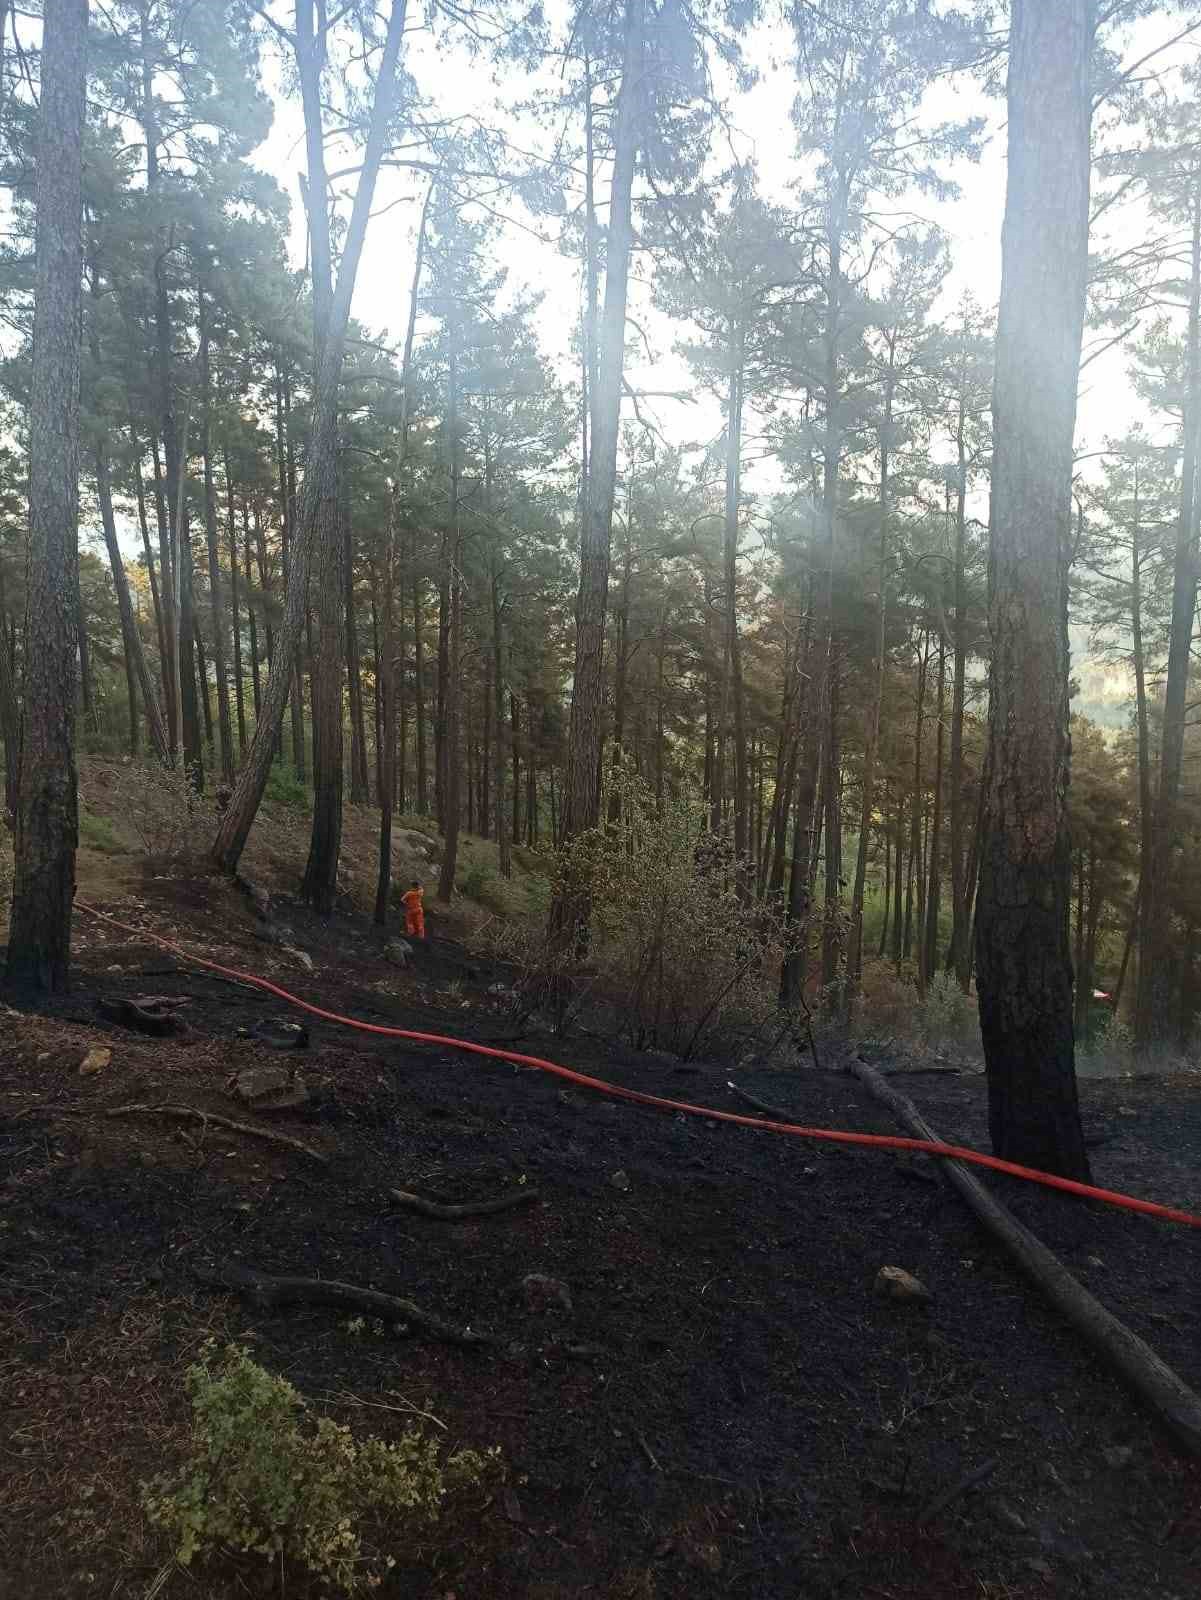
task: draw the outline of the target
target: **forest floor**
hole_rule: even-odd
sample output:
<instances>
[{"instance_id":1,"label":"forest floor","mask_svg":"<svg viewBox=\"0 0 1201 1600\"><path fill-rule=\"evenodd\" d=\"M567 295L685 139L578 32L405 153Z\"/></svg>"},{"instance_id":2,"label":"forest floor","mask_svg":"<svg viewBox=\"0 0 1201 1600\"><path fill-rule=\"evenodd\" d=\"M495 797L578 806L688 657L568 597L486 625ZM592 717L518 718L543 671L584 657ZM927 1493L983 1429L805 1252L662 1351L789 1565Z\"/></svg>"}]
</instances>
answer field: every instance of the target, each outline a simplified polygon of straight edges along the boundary
<instances>
[{"instance_id":1,"label":"forest floor","mask_svg":"<svg viewBox=\"0 0 1201 1600\"><path fill-rule=\"evenodd\" d=\"M79 914L76 990L49 1015L0 1011L0 1522L0 1597L278 1594L279 1577L240 1560L183 1573L139 1513L139 1482L181 1460L188 1436L182 1373L206 1337L241 1341L331 1416L390 1437L419 1409L438 1418L448 1444L501 1448L507 1483L453 1512L419 1549L405 1550L381 1593L453 1600L982 1599L1187 1600L1201 1568L1201 1479L997 1253L928 1161L818 1144L620 1105L525 1068L365 1035L299 1016L265 994L219 980ZM275 910L314 968L270 938L232 887L200 875L128 863L84 878L80 894L116 916L361 1018L495 1043L512 1035L492 986L506 975L463 950L431 914L432 943L405 971L389 965L365 921L341 915L324 925L289 903ZM1201 1235L1014 1185L1005 1197L1076 1273L1190 1382L1201 1386ZM1162 1077L1081 1085L1096 1181L1201 1211L1201 1081ZM264 1312L197 1280L228 1263L372 1286L499 1339L497 1345L461 1349L422 1333L358 1331L344 1313L310 1306ZM684 1065L584 1035L558 1039L531 1031L513 1046L655 1093L731 1110L728 1063ZM742 1087L813 1125L893 1132L887 1116L848 1075L810 1069L743 1073ZM942 1074L903 1080L944 1138L984 1142L983 1079ZM241 1067L293 1061L305 1076L310 1103L271 1117L238 1107L229 1080ZM101 1017L96 1003L151 994L181 1000L186 1035L153 1040ZM450 1202L502 1195L518 1184L537 1188L535 1203L460 1222L428 1220L389 1198L398 1187ZM165 1102L199 1108L292 1135L329 1159L219 1127L115 1108ZM934 1294L928 1305L879 1301L872 1280L885 1263L915 1272ZM270 1018L308 1021L309 1048L289 1057L243 1035ZM521 1287L528 1273L566 1284L570 1304L537 1305ZM985 1479L927 1518L927 1506L995 1457ZM101 1070L81 1076L81 1060L96 1045L113 1052Z\"/></svg>"}]
</instances>

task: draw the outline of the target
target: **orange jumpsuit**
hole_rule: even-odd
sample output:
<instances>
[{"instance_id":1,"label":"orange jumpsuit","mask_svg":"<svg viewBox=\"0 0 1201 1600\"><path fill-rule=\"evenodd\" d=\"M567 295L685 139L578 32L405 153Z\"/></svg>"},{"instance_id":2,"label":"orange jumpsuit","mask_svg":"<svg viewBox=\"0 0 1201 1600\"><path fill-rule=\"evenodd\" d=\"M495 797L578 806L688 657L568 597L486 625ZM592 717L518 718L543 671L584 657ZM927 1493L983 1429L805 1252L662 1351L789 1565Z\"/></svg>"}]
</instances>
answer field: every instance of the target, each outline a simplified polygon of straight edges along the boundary
<instances>
[{"instance_id":1,"label":"orange jumpsuit","mask_svg":"<svg viewBox=\"0 0 1201 1600\"><path fill-rule=\"evenodd\" d=\"M401 898L401 902L404 907L406 920L405 929L407 936L421 939L425 938L423 899L423 890L418 888L407 890Z\"/></svg>"}]
</instances>

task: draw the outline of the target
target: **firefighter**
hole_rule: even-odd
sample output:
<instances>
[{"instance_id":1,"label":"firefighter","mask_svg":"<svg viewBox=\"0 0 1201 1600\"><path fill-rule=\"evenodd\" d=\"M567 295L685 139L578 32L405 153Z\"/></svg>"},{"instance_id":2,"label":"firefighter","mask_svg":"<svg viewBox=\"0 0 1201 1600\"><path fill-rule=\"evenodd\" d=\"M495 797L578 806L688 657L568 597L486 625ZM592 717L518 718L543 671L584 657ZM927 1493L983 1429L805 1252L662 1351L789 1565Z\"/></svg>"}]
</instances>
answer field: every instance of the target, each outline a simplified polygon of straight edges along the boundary
<instances>
[{"instance_id":1,"label":"firefighter","mask_svg":"<svg viewBox=\"0 0 1201 1600\"><path fill-rule=\"evenodd\" d=\"M401 896L401 902L405 910L405 931L407 937L425 940L425 932L422 884L414 879L407 891Z\"/></svg>"}]
</instances>

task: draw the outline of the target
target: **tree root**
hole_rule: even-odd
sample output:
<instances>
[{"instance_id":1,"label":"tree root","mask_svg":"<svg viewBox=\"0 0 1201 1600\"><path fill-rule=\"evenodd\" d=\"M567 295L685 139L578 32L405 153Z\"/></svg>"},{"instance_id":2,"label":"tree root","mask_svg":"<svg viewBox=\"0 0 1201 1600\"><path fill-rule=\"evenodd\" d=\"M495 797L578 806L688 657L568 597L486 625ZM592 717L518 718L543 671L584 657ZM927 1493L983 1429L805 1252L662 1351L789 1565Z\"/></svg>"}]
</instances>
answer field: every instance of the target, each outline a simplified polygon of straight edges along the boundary
<instances>
[{"instance_id":1,"label":"tree root","mask_svg":"<svg viewBox=\"0 0 1201 1600\"><path fill-rule=\"evenodd\" d=\"M391 1198L402 1206L428 1218L451 1221L504 1212L537 1200L540 1194L534 1188L524 1188L491 1200L450 1204L442 1204L405 1190L392 1189L388 1191Z\"/></svg>"},{"instance_id":2,"label":"tree root","mask_svg":"<svg viewBox=\"0 0 1201 1600\"><path fill-rule=\"evenodd\" d=\"M394 1323L401 1322L419 1327L441 1341L461 1346L493 1346L500 1343L495 1337L454 1326L435 1314L424 1310L409 1298L397 1297L338 1281L292 1276L274 1276L234 1263L226 1263L210 1271L201 1270L196 1273L197 1280L208 1287L230 1290L240 1295L258 1310L270 1310L293 1305L322 1305L360 1313Z\"/></svg>"},{"instance_id":3,"label":"tree root","mask_svg":"<svg viewBox=\"0 0 1201 1600\"><path fill-rule=\"evenodd\" d=\"M939 1157L947 1177L990 1236L1005 1249L1012 1259L1096 1354L1127 1383L1190 1456L1201 1459L1201 1399L1143 1340L1117 1318L1069 1273L1061 1261L1009 1211L960 1161ZM850 1061L850 1070L876 1100L888 1107L907 1132L920 1139L943 1143L913 1103L890 1087L876 1070L861 1061Z\"/></svg>"},{"instance_id":4,"label":"tree root","mask_svg":"<svg viewBox=\"0 0 1201 1600\"><path fill-rule=\"evenodd\" d=\"M248 1135L296 1150L323 1165L329 1165L329 1157L303 1141L275 1130L239 1121L199 1108L167 1103L136 1103L108 1109L104 1114L111 1117L140 1113L157 1114L181 1120L195 1120L231 1131Z\"/></svg>"}]
</instances>

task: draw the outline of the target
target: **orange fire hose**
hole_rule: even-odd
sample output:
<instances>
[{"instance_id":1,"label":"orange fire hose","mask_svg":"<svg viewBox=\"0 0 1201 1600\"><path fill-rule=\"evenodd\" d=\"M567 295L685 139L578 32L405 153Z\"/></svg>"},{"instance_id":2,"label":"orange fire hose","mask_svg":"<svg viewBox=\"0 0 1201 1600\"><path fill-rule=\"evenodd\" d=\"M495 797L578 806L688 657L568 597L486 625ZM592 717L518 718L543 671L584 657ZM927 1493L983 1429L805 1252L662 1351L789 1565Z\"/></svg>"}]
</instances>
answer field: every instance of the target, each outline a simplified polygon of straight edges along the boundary
<instances>
[{"instance_id":1,"label":"orange fire hose","mask_svg":"<svg viewBox=\"0 0 1201 1600\"><path fill-rule=\"evenodd\" d=\"M133 938L151 942L183 960L264 991L317 1018L369 1034L443 1047L530 1067L610 1097L657 1109L809 1140L873 1148L907 1151L958 1160L1130 1211L1201 1229L1201 1217L1192 1213L1019 1165L969 1148L903 1136L871 1134L809 1127L718 1110L626 1088L538 1057L442 1035L366 1022L320 1008L262 977L224 966L191 953L157 934L129 926L77 899L75 906Z\"/></svg>"}]
</instances>

